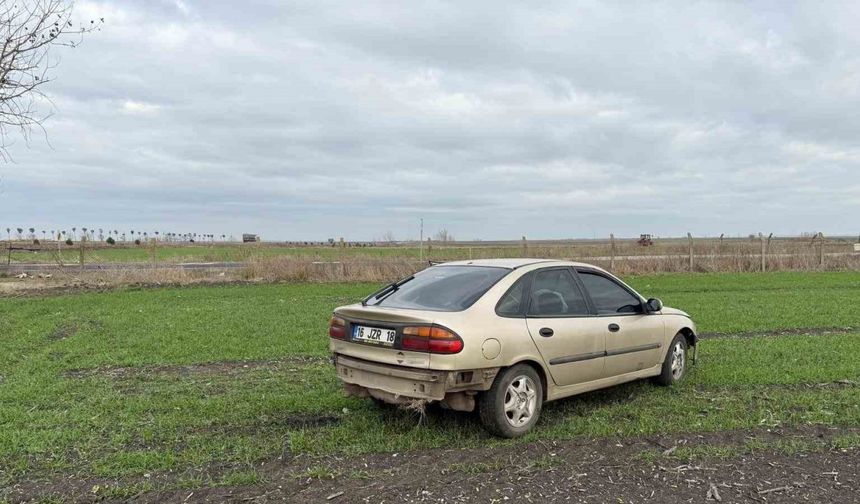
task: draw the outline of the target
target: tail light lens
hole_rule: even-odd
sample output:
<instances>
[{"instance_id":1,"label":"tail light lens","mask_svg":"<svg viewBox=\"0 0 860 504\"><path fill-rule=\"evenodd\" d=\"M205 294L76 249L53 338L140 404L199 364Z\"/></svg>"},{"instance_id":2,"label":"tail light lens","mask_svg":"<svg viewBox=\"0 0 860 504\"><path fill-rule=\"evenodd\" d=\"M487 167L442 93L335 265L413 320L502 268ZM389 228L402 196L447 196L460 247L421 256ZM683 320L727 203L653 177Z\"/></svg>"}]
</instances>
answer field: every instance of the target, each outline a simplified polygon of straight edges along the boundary
<instances>
[{"instance_id":1,"label":"tail light lens","mask_svg":"<svg viewBox=\"0 0 860 504\"><path fill-rule=\"evenodd\" d=\"M408 326L403 329L403 333L401 345L404 350L408 350L426 352L438 354L455 354L460 352L463 348L464 344L462 339L454 332L439 326Z\"/></svg>"},{"instance_id":2,"label":"tail light lens","mask_svg":"<svg viewBox=\"0 0 860 504\"><path fill-rule=\"evenodd\" d=\"M336 339L346 339L346 321L338 316L332 316L329 327L329 337Z\"/></svg>"}]
</instances>

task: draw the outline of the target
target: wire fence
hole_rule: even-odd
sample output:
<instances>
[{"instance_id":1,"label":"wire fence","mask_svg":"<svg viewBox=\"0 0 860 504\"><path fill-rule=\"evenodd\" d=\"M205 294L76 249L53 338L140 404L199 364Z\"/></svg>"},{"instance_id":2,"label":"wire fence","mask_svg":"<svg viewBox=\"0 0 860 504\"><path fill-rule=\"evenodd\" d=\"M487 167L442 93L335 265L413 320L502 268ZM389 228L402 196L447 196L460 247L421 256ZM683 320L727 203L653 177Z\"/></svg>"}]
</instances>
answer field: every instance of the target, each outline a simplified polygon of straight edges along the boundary
<instances>
[{"instance_id":1,"label":"wire fence","mask_svg":"<svg viewBox=\"0 0 860 504\"><path fill-rule=\"evenodd\" d=\"M612 235L605 240L530 241L525 238L512 242L385 243L372 245L352 246L347 242L338 242L330 246L286 244L211 244L179 245L152 241L144 244L111 246L82 240L76 243L6 241L5 264L0 263L0 275L64 271L97 272L103 275L162 269L162 277L170 271L199 271L198 276L213 272L230 272L231 277L284 280L384 280L411 273L427 266L427 262L525 257L570 260L594 264L619 274L636 274L666 272L726 272L860 270L860 244L849 238L827 238L821 234L798 237L778 237L762 234L741 238L709 237L697 238L689 234L686 238L646 239L617 239Z\"/></svg>"}]
</instances>

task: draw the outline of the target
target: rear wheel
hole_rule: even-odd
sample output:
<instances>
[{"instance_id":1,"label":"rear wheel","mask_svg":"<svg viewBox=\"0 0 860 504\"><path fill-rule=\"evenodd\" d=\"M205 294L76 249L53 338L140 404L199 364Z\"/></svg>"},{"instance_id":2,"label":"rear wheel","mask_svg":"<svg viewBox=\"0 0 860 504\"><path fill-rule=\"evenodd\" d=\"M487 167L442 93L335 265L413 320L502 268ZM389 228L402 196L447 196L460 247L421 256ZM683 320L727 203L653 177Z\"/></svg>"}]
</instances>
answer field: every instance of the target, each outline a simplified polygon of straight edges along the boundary
<instances>
[{"instance_id":1,"label":"rear wheel","mask_svg":"<svg viewBox=\"0 0 860 504\"><path fill-rule=\"evenodd\" d=\"M491 388L480 396L478 405L480 418L483 424L488 431L498 436L509 438L521 436L530 430L536 424L542 408L543 396L542 383L536 371L531 366L520 364L507 369L497 376Z\"/></svg>"},{"instance_id":2,"label":"rear wheel","mask_svg":"<svg viewBox=\"0 0 860 504\"><path fill-rule=\"evenodd\" d=\"M687 370L687 351L688 347L686 339L683 334L678 333L673 339L663 363L661 374L655 378L656 383L664 386L668 386L680 382L686 374Z\"/></svg>"}]
</instances>

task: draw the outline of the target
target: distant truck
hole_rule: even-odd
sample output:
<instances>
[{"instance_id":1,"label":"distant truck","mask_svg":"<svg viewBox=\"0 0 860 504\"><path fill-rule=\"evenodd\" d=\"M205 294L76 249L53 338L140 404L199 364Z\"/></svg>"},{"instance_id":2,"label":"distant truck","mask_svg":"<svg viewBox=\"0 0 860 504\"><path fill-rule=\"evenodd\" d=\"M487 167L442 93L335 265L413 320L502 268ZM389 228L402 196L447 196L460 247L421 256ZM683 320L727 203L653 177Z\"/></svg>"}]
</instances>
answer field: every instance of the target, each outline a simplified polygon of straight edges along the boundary
<instances>
[{"instance_id":1,"label":"distant truck","mask_svg":"<svg viewBox=\"0 0 860 504\"><path fill-rule=\"evenodd\" d=\"M259 235L253 234L247 234L247 233L242 235L242 241L245 243L250 243L259 242L261 241Z\"/></svg>"}]
</instances>

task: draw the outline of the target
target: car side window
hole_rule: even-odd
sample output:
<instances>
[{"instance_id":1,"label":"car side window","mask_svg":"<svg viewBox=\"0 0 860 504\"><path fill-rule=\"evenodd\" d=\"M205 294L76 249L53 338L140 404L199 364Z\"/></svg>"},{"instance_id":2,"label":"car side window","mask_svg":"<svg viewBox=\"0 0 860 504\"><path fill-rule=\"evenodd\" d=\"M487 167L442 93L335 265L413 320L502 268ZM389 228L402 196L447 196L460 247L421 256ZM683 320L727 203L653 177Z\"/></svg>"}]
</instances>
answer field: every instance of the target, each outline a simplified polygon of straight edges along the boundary
<instances>
[{"instance_id":1,"label":"car side window","mask_svg":"<svg viewBox=\"0 0 860 504\"><path fill-rule=\"evenodd\" d=\"M622 313L642 313L641 301L627 290L611 279L598 274L584 271L579 271L579 276L591 298L597 310L599 315L615 314Z\"/></svg>"},{"instance_id":2,"label":"car side window","mask_svg":"<svg viewBox=\"0 0 860 504\"><path fill-rule=\"evenodd\" d=\"M525 283L526 275L517 280L514 284L502 297L499 301L496 307L496 312L498 315L511 317L516 316L521 316L521 308L526 282Z\"/></svg>"},{"instance_id":3,"label":"car side window","mask_svg":"<svg viewBox=\"0 0 860 504\"><path fill-rule=\"evenodd\" d=\"M589 315L588 307L583 295L569 270L565 269L550 269L537 272L532 283L528 315L534 317L549 317L582 316Z\"/></svg>"}]
</instances>

